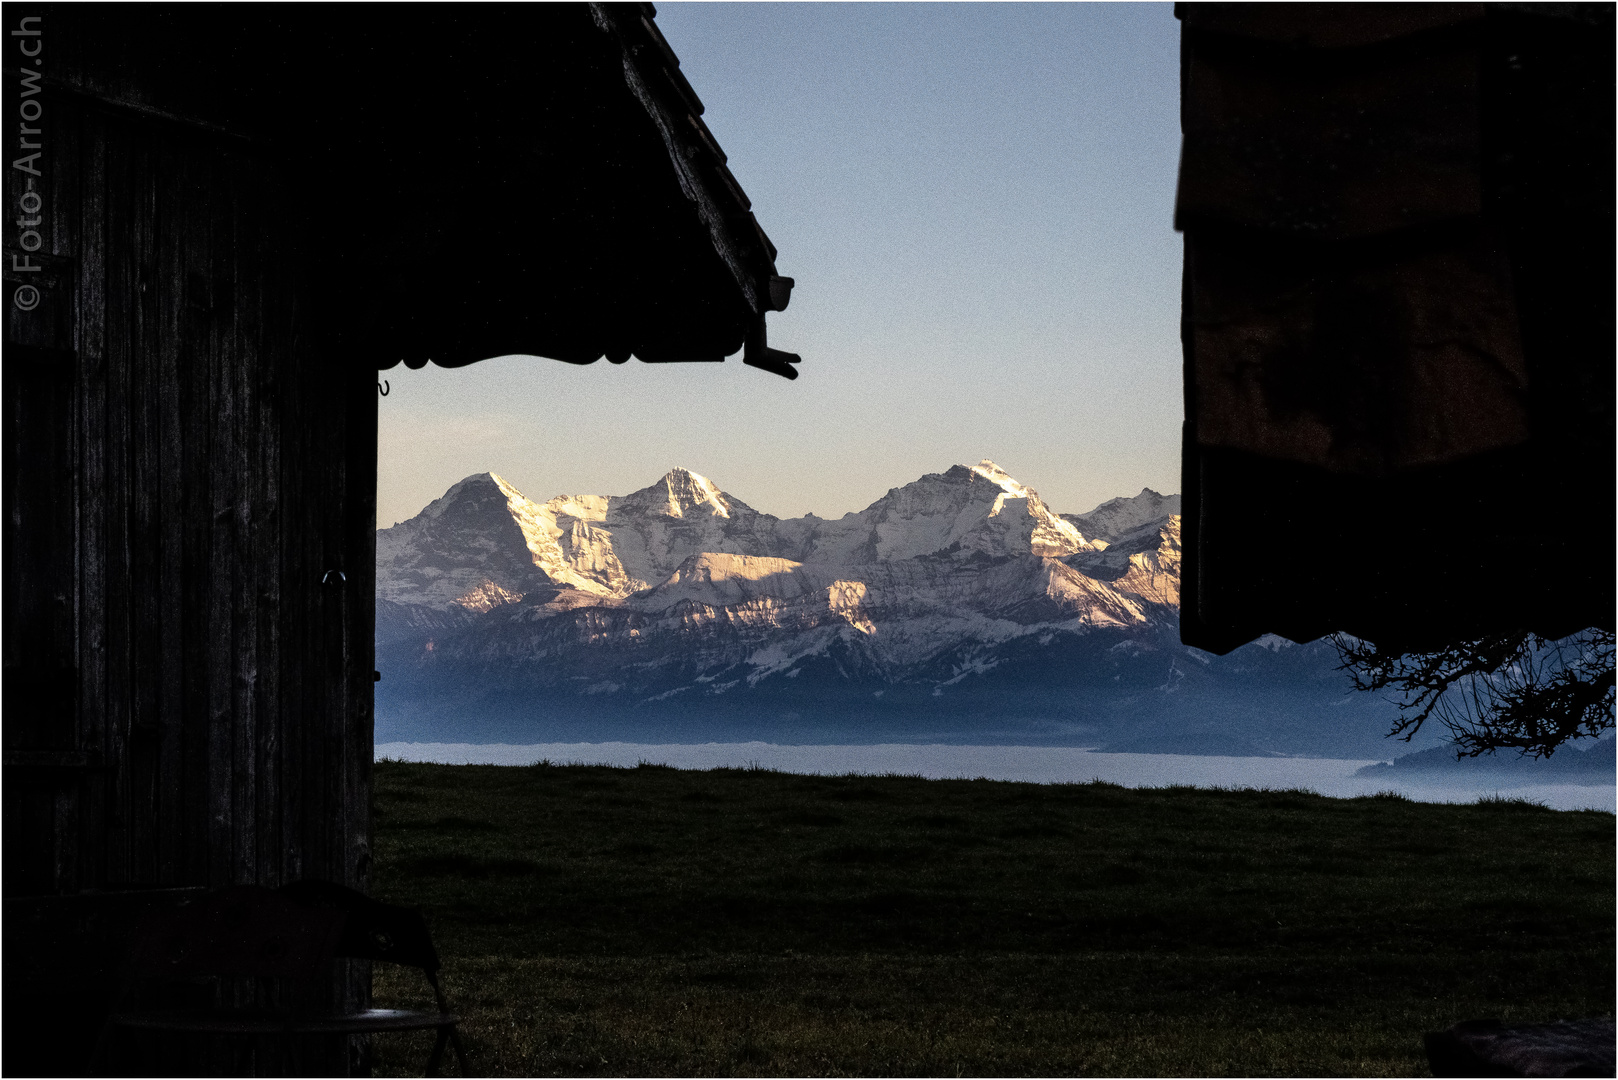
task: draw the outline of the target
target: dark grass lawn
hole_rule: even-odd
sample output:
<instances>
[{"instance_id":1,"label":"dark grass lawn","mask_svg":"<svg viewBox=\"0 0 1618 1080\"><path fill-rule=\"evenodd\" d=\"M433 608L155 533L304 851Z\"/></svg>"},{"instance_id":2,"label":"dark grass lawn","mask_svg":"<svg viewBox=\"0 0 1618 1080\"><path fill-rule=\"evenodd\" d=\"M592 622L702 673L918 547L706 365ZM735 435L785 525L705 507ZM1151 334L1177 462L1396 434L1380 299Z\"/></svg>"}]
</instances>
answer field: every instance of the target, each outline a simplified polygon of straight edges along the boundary
<instances>
[{"instance_id":1,"label":"dark grass lawn","mask_svg":"<svg viewBox=\"0 0 1618 1080\"><path fill-rule=\"evenodd\" d=\"M374 893L426 910L477 1073L503 1075L1255 1075L1425 1075L1422 1032L1490 1015L1524 1023L1614 1011L1614 816L1508 802L1446 807L1387 797L1338 800L1302 793L793 775L749 770L685 772L664 768L434 766L385 762L376 765ZM378 1073L420 1073L430 1042L395 1036L377 1041ZM379 1004L427 1003L418 975L378 966Z\"/></svg>"}]
</instances>

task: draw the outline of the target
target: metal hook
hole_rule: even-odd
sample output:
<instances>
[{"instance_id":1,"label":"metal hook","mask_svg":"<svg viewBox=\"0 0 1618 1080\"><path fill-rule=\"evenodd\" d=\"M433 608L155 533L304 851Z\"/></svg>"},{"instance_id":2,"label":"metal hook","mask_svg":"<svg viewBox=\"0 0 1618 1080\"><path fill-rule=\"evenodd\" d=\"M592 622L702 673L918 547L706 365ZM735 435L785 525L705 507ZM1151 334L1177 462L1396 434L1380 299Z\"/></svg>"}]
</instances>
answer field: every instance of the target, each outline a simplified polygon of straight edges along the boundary
<instances>
[{"instance_id":1,"label":"metal hook","mask_svg":"<svg viewBox=\"0 0 1618 1080\"><path fill-rule=\"evenodd\" d=\"M382 382L378 383L378 388L380 396L386 396L389 394L391 387L389 381L385 379Z\"/></svg>"}]
</instances>

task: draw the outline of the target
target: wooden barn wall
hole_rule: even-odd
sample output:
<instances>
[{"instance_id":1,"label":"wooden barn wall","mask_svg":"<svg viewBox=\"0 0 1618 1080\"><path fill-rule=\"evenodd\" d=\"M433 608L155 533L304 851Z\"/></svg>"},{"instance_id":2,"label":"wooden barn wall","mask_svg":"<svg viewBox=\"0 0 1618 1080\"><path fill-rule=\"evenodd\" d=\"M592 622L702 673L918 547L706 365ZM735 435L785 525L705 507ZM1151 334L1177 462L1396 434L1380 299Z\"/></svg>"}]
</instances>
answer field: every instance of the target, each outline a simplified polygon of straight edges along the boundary
<instances>
[{"instance_id":1,"label":"wooden barn wall","mask_svg":"<svg viewBox=\"0 0 1618 1080\"><path fill-rule=\"evenodd\" d=\"M371 359L323 352L321 263L300 206L319 180L283 163L298 159L260 143L61 91L44 97L48 136L38 178L8 169L11 207L31 182L43 202L38 271L14 273L7 257L5 387L4 887L10 897L146 886L210 886L316 878L367 886L372 684L376 393ZM23 312L12 296L25 283L41 289L39 306Z\"/></svg>"}]
</instances>

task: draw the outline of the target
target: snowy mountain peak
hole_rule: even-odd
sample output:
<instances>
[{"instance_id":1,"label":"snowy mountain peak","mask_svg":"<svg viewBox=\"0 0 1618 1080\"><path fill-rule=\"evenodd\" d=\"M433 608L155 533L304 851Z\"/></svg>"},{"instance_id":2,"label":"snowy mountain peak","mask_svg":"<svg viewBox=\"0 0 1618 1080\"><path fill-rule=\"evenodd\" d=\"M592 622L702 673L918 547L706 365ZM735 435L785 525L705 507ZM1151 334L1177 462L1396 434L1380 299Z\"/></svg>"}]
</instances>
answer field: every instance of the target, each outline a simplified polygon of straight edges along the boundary
<instances>
[{"instance_id":1,"label":"snowy mountain peak","mask_svg":"<svg viewBox=\"0 0 1618 1080\"><path fill-rule=\"evenodd\" d=\"M420 515L436 520L448 514L476 512L490 504L504 501L508 498L505 482L493 473L485 472L468 476L452 485L444 494L424 508Z\"/></svg>"},{"instance_id":2,"label":"snowy mountain peak","mask_svg":"<svg viewBox=\"0 0 1618 1080\"><path fill-rule=\"evenodd\" d=\"M1017 496L1027 496L1028 490L1014 479L991 460L984 458L976 466L964 467L971 473L993 482L1007 492Z\"/></svg>"},{"instance_id":3,"label":"snowy mountain peak","mask_svg":"<svg viewBox=\"0 0 1618 1080\"><path fill-rule=\"evenodd\" d=\"M1063 514L1063 518L1074 525L1088 537L1112 544L1134 539L1145 531L1155 537L1155 529L1165 518L1181 514L1181 495L1164 496L1149 488L1144 488L1137 496L1110 499L1085 514Z\"/></svg>"},{"instance_id":4,"label":"snowy mountain peak","mask_svg":"<svg viewBox=\"0 0 1618 1080\"><path fill-rule=\"evenodd\" d=\"M782 523L782 528L805 536L794 557L807 563L857 565L938 555L967 559L1036 556L1058 558L1092 548L1076 528L1047 509L1034 490L1017 482L991 461L985 460L974 466L958 465L893 489L865 509L834 522L804 519Z\"/></svg>"},{"instance_id":5,"label":"snowy mountain peak","mask_svg":"<svg viewBox=\"0 0 1618 1080\"><path fill-rule=\"evenodd\" d=\"M537 508L501 477L487 472L464 477L413 519L377 533L377 595L380 600L417 605L439 611L482 611L519 600L528 592L552 585L535 544L544 546L533 519Z\"/></svg>"},{"instance_id":6,"label":"snowy mountain peak","mask_svg":"<svg viewBox=\"0 0 1618 1080\"><path fill-rule=\"evenodd\" d=\"M701 516L731 517L731 503L708 478L677 466L651 486L624 497L617 504L629 509L669 518L682 518L693 512Z\"/></svg>"}]
</instances>

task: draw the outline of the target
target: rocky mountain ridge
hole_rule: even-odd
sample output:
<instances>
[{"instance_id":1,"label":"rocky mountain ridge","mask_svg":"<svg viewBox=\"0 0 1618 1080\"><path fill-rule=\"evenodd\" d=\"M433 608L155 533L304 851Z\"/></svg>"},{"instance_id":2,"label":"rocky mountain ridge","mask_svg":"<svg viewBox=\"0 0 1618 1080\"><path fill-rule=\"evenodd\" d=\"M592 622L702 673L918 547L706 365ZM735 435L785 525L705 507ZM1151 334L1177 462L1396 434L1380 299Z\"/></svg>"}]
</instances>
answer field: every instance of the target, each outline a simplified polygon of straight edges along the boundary
<instances>
[{"instance_id":1,"label":"rocky mountain ridge","mask_svg":"<svg viewBox=\"0 0 1618 1080\"><path fill-rule=\"evenodd\" d=\"M866 608L881 608L889 618L1001 619L1022 625L1051 621L1120 626L1144 624L1178 603L1178 518L1170 513L1144 523L1123 499L1098 509L1129 523L1130 551L1116 551L1099 575L1084 572L1115 545L1086 538L1072 521L1051 512L1036 493L986 461L926 476L889 492L870 506L832 521L811 516L783 520L754 510L698 474L675 468L655 484L622 497L561 496L538 505L492 472L467 477L411 520L377 533L377 596L390 616L412 625L439 625L521 602L534 613L557 615L585 607L614 608L704 621L744 619L765 626L767 607L799 627L813 608L871 636L879 632ZM1141 495L1161 509L1164 499L1148 490ZM933 639L951 637L946 627L934 627Z\"/></svg>"},{"instance_id":2,"label":"rocky mountain ridge","mask_svg":"<svg viewBox=\"0 0 1618 1080\"><path fill-rule=\"evenodd\" d=\"M699 474L676 468L650 486L623 496L567 495L536 503L492 472L465 478L410 520L377 535L378 724L425 730L448 723L465 729L602 731L616 723L661 731L733 721L766 738L825 724L870 735L899 728L978 729L1015 720L1068 740L1087 732L1152 739L1153 725L1178 707L1199 724L1221 714L1204 697L1238 687L1258 669L1292 672L1274 685L1340 697L1339 682L1319 661L1319 647L1270 649L1254 645L1217 659L1178 644L1180 560L1179 499L1147 490L1076 516L1054 513L1034 491L987 460L923 476L838 519L780 519L753 509Z\"/></svg>"},{"instance_id":3,"label":"rocky mountain ridge","mask_svg":"<svg viewBox=\"0 0 1618 1080\"><path fill-rule=\"evenodd\" d=\"M1083 519L1051 513L1033 490L1018 483L989 461L927 476L891 491L867 508L832 521L811 516L783 520L754 510L698 474L676 467L653 485L622 497L565 495L536 504L493 472L466 477L411 520L377 533L378 597L393 602L447 610L453 605L481 612L548 584L617 599L661 584L685 559L702 554L730 554L822 565L865 565L930 556L962 560L1030 555L1057 559L1106 550L1109 540L1087 540L1073 522ZM1105 522L1126 521L1134 534L1165 525L1172 513L1155 513L1167 500L1145 490L1137 500L1113 500L1095 511ZM1152 502L1145 512L1131 507L1141 498Z\"/></svg>"}]
</instances>

